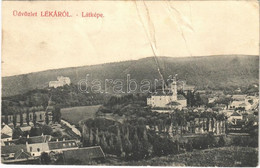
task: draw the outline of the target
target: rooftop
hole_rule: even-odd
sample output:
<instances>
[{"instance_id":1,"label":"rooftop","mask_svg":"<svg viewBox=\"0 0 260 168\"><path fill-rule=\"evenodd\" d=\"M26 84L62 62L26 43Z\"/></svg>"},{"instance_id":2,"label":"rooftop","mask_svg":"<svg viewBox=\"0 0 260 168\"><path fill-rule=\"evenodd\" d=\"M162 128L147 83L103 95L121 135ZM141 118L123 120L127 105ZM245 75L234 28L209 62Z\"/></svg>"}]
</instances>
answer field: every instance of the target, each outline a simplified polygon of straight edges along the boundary
<instances>
[{"instance_id":1,"label":"rooftop","mask_svg":"<svg viewBox=\"0 0 260 168\"><path fill-rule=\"evenodd\" d=\"M43 136L39 136L29 137L28 139L28 143L31 144L38 143L42 143L47 142L51 140L51 136L49 135L41 135Z\"/></svg>"},{"instance_id":2,"label":"rooftop","mask_svg":"<svg viewBox=\"0 0 260 168\"><path fill-rule=\"evenodd\" d=\"M241 116L239 113L235 112L232 114L230 115L232 116Z\"/></svg>"},{"instance_id":3,"label":"rooftop","mask_svg":"<svg viewBox=\"0 0 260 168\"><path fill-rule=\"evenodd\" d=\"M32 130L31 129L31 126L23 126L25 127L20 127L20 128L23 132L28 131Z\"/></svg>"},{"instance_id":4,"label":"rooftop","mask_svg":"<svg viewBox=\"0 0 260 168\"><path fill-rule=\"evenodd\" d=\"M78 147L76 141L74 140L70 140L68 141L60 141L56 142L58 141L52 142L48 142L49 149L52 150L58 149L73 148Z\"/></svg>"},{"instance_id":5,"label":"rooftop","mask_svg":"<svg viewBox=\"0 0 260 168\"><path fill-rule=\"evenodd\" d=\"M9 138L12 137L8 135L3 133L2 135L1 133L1 139Z\"/></svg>"},{"instance_id":6,"label":"rooftop","mask_svg":"<svg viewBox=\"0 0 260 168\"><path fill-rule=\"evenodd\" d=\"M177 95L177 99L180 100L185 100L186 98L182 95Z\"/></svg>"},{"instance_id":7,"label":"rooftop","mask_svg":"<svg viewBox=\"0 0 260 168\"><path fill-rule=\"evenodd\" d=\"M105 157L104 153L101 147L99 146L92 146L94 147L79 148L77 149L64 151L63 154L65 162L66 162L70 159L74 159L82 161L82 162L94 159L101 159Z\"/></svg>"},{"instance_id":8,"label":"rooftop","mask_svg":"<svg viewBox=\"0 0 260 168\"><path fill-rule=\"evenodd\" d=\"M21 144L19 145L15 145L5 146L1 146L1 154L6 154L15 153L21 150L22 148L24 152L25 150L26 152L26 145L25 144Z\"/></svg>"}]
</instances>

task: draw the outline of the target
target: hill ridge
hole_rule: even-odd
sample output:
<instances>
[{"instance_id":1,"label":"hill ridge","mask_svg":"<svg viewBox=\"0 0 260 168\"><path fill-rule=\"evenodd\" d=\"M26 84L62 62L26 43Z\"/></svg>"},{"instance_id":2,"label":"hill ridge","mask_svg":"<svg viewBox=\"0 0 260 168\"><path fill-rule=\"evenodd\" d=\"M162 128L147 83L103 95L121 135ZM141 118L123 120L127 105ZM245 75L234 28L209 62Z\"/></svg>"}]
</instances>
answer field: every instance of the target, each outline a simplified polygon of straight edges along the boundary
<instances>
[{"instance_id":1,"label":"hill ridge","mask_svg":"<svg viewBox=\"0 0 260 168\"><path fill-rule=\"evenodd\" d=\"M212 88L217 87L243 86L259 82L259 56L235 55L212 55L214 56L188 57L173 57L161 56L155 58L158 60L159 66L164 77L168 77L168 75L177 74L182 79L187 80L188 84L196 85L203 88L208 87ZM131 78L135 78L138 82L145 78L152 80L160 78L157 65L155 64L154 57L152 56L136 60L132 60L108 63L102 64L63 68L59 69L54 69L12 76L2 77L2 95L4 97L23 93L36 88L42 88L47 87L49 81L56 80L57 76L67 76L71 78L72 83L76 84L81 79L86 79L86 74L90 74L91 78L96 79L100 79L102 82L105 79L122 79L126 78L126 74L131 74Z\"/></svg>"}]
</instances>

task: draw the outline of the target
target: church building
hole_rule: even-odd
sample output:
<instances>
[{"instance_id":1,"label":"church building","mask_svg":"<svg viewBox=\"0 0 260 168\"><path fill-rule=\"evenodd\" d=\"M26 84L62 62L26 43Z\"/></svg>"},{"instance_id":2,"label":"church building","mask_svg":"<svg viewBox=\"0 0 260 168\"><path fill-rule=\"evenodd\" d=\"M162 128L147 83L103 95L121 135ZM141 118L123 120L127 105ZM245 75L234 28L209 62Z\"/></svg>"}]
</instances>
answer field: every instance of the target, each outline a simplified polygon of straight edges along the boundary
<instances>
[{"instance_id":1,"label":"church building","mask_svg":"<svg viewBox=\"0 0 260 168\"><path fill-rule=\"evenodd\" d=\"M187 106L187 99L182 95L178 95L177 92L177 84L176 79L175 77L170 85L170 87L164 90L164 88L163 87L162 91L158 91L152 95L150 96L152 97L147 98L147 105L151 106L153 108L173 108L182 109L182 108Z\"/></svg>"}]
</instances>

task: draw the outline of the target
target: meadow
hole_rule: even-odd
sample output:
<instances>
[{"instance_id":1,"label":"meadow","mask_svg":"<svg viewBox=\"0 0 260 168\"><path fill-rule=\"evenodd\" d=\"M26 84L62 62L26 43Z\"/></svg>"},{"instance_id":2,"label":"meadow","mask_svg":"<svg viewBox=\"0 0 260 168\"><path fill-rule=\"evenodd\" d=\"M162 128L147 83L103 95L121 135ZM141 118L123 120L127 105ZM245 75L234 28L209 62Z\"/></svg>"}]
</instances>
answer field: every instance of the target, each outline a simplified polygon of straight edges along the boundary
<instances>
[{"instance_id":1,"label":"meadow","mask_svg":"<svg viewBox=\"0 0 260 168\"><path fill-rule=\"evenodd\" d=\"M62 117L61 118L67 121L72 124L76 125L80 122L79 121L92 118L95 118L95 115L98 110L99 109L101 105L95 105L93 106L80 106L76 107L66 108L61 109L61 113Z\"/></svg>"},{"instance_id":2,"label":"meadow","mask_svg":"<svg viewBox=\"0 0 260 168\"><path fill-rule=\"evenodd\" d=\"M225 147L217 148L202 150L195 150L192 152L188 152L181 154L175 155L171 155L160 157L155 157L150 159L138 161L124 162L120 162L113 158L108 159L109 165L115 165L148 166L185 166L208 167L216 167L214 166L221 167L256 167L258 164L258 149L250 147L235 147Z\"/></svg>"}]
</instances>

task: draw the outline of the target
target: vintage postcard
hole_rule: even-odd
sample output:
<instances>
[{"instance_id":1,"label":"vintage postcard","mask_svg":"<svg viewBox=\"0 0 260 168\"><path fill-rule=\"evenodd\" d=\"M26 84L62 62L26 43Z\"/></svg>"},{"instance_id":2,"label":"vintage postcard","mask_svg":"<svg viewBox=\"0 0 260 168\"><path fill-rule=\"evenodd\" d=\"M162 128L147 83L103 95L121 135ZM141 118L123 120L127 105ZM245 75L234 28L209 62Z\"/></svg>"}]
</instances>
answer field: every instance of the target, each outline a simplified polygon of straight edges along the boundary
<instances>
[{"instance_id":1,"label":"vintage postcard","mask_svg":"<svg viewBox=\"0 0 260 168\"><path fill-rule=\"evenodd\" d=\"M110 166L146 166L229 167L256 167L259 163L258 149L259 113L259 4L258 0L215 1L133 0L67 1L2 0L1 95L1 166L14 165L87 165Z\"/></svg>"}]
</instances>

